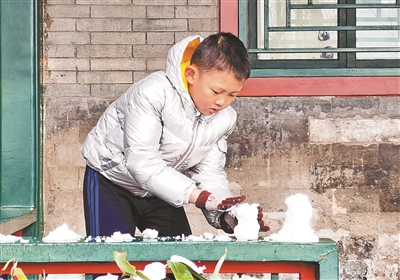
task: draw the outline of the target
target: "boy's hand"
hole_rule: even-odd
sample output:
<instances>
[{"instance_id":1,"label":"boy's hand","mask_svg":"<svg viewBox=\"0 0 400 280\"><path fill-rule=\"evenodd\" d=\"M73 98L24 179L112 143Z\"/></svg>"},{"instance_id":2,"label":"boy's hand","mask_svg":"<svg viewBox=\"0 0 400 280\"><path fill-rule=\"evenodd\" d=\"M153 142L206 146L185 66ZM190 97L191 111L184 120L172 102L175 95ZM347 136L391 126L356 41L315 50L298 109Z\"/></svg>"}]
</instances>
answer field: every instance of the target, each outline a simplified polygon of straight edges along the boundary
<instances>
[{"instance_id":1,"label":"boy's hand","mask_svg":"<svg viewBox=\"0 0 400 280\"><path fill-rule=\"evenodd\" d=\"M223 198L217 198L216 196L209 192L204 190L200 194L197 199L195 204L197 208L208 210L210 211L215 210L224 211L228 210L232 207L244 201L246 197L247 196L242 196Z\"/></svg>"}]
</instances>

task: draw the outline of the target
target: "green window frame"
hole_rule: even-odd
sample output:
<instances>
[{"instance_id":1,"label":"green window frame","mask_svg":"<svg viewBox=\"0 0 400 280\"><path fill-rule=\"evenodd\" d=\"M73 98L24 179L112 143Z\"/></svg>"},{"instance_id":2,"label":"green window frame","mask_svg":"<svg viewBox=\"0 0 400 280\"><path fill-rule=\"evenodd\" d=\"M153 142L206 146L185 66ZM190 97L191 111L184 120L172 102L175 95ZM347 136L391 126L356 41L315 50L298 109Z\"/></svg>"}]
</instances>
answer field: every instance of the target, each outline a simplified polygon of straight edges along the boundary
<instances>
[{"instance_id":1,"label":"green window frame","mask_svg":"<svg viewBox=\"0 0 400 280\"><path fill-rule=\"evenodd\" d=\"M260 5L260 0L238 0L239 22L239 36L243 42L246 42L252 63L252 77L303 77L312 76L316 77L331 76L400 76L400 67L400 43L395 46L373 46L361 47L357 45L361 40L357 34L368 32L383 32L392 31L397 34L395 38L388 38L387 42L400 40L400 0L383 1L379 0L337 0L335 4L332 0L312 0L283 0L285 7L282 17L284 24L280 26L272 26L270 18L271 13L270 0L264 0L264 5ZM325 48L311 46L289 47L274 47L271 43L272 35L284 32L291 35L297 32L309 33L313 32L317 34L323 32L335 34L336 40L336 46ZM317 11L335 11L336 21L335 25L293 25L293 17L297 11ZM390 24L381 24L378 17L382 11L393 11L396 16ZM366 10L376 11L377 17L369 19L366 24L356 22L363 17L356 14ZM283 57L290 54L322 54L320 59L309 59L305 58L297 59ZM378 54L394 54L395 59L379 58ZM336 55L324 59L322 55L327 53ZM259 26L261 15L264 23L263 30ZM375 59L365 58L365 54L370 55L375 55ZM262 58L263 55L269 55L270 58ZM281 55L271 59L277 54ZM390 2L385 4L380 2ZM262 14L259 9L263 9ZM364 54L364 59L360 54Z\"/></svg>"}]
</instances>

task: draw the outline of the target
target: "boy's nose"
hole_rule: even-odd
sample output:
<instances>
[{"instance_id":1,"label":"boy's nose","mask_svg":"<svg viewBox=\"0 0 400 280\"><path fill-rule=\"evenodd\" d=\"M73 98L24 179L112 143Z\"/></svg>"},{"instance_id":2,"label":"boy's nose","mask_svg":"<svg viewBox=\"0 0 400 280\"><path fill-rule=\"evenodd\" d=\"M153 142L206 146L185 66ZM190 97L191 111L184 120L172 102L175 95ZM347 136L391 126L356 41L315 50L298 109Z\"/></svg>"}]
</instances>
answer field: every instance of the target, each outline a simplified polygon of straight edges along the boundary
<instances>
[{"instance_id":1,"label":"boy's nose","mask_svg":"<svg viewBox=\"0 0 400 280\"><path fill-rule=\"evenodd\" d=\"M215 104L221 107L225 104L225 97L221 96L220 96L215 100Z\"/></svg>"}]
</instances>

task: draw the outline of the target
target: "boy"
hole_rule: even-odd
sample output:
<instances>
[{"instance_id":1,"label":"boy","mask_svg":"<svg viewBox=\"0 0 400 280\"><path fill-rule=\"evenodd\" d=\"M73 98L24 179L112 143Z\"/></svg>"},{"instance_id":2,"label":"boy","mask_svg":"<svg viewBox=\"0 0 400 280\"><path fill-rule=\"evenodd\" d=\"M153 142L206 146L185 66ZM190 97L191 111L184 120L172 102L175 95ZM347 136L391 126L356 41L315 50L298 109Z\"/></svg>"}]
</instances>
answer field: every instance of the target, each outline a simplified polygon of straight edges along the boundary
<instances>
[{"instance_id":1,"label":"boy","mask_svg":"<svg viewBox=\"0 0 400 280\"><path fill-rule=\"evenodd\" d=\"M229 33L218 33L203 39L198 36L191 36L179 42L169 50L165 71L157 71L131 86L126 92L108 107L87 137L82 147L82 154L87 162L84 184L84 199L86 227L87 235L98 236L108 236L117 231L134 235L136 227L141 231L147 228L158 230L160 236L190 235L191 231L183 206L187 203L193 203L202 210L208 222L216 228L232 233L237 221L226 210L245 199L245 196L231 197L224 168L227 145L226 140L235 128L236 112L229 106L241 90L245 81L250 76L250 63L246 48L237 37ZM259 219L262 227L262 213L260 209Z\"/></svg>"}]
</instances>

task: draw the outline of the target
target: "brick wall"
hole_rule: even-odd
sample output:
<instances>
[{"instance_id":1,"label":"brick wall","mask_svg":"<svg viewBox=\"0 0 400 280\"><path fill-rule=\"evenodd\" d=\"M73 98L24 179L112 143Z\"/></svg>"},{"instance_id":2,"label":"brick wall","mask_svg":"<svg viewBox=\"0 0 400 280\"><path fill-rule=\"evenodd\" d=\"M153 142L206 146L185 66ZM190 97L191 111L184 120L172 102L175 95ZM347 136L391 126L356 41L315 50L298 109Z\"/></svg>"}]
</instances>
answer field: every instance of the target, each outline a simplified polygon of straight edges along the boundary
<instances>
[{"instance_id":1,"label":"brick wall","mask_svg":"<svg viewBox=\"0 0 400 280\"><path fill-rule=\"evenodd\" d=\"M400 115L400 97L337 98L333 97L290 97L260 98L240 97L234 104L239 116L237 129L229 140L229 150L227 169L233 193L247 194L249 202L258 202L264 207L266 222L274 234L283 225L286 207L283 200L290 195L299 192L309 195L314 211L313 225L319 236L336 239L340 251L341 279L395 279L399 278L400 200L400 136L398 130ZM71 228L84 236L81 191L85 163L80 154L80 147L86 136L106 107L132 84L148 74L164 67L166 54L171 45L188 35L199 34L205 36L218 31L218 0L46 0L44 6L42 75L44 90L44 180L45 234L65 222ZM217 232L207 224L198 210L190 205L187 209L194 233Z\"/></svg>"}]
</instances>

